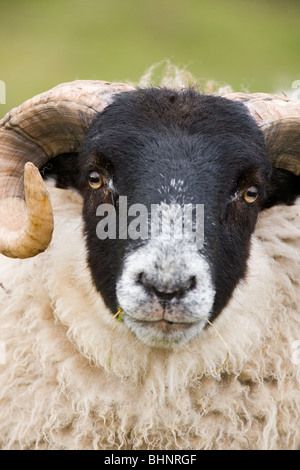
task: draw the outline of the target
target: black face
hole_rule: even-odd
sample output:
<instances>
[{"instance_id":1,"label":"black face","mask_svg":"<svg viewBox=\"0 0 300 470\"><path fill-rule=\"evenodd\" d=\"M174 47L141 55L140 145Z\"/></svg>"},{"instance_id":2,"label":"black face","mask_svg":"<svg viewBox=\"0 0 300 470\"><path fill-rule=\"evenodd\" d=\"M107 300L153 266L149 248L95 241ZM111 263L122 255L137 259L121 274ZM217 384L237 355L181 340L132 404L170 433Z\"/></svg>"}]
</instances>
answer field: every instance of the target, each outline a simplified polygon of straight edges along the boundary
<instances>
[{"instance_id":1,"label":"black face","mask_svg":"<svg viewBox=\"0 0 300 470\"><path fill-rule=\"evenodd\" d=\"M42 169L46 176L56 174L58 187L75 186L84 197L83 215L85 226L88 260L95 286L113 314L120 305L126 314L123 320L140 339L150 345L166 347L186 343L203 329L206 318L214 319L226 305L239 281L245 276L251 236L254 230L259 210L278 202L278 193L281 201L290 203L299 191L299 177L283 171L272 169L267 156L262 134L242 104L219 97L201 95L192 90L180 92L163 89L148 89L117 95L113 103L96 118L86 138L79 155L58 157L51 162L52 166ZM173 205L204 204L204 244L196 251L191 252L189 243L172 237L169 241L136 238L128 236L127 230L134 217L129 215L125 227L118 220L126 197L126 209L141 205L150 213L153 204L163 206L165 211ZM104 239L99 236L99 230L106 222L115 230L115 236ZM295 189L277 191L279 187Z\"/></svg>"},{"instance_id":2,"label":"black face","mask_svg":"<svg viewBox=\"0 0 300 470\"><path fill-rule=\"evenodd\" d=\"M143 204L147 207L165 201L168 205L175 201L181 203L205 204L205 242L202 250L210 264L216 294L211 316L216 316L226 304L235 286L245 273L251 235L254 229L259 209L265 196L266 182L271 170L261 134L243 106L218 97L202 96L192 91L177 93L166 90L143 90L119 95L113 104L104 111L95 121L84 144L80 161L81 166L82 188L84 195L84 216L90 265L96 286L111 310L115 312L118 304L116 296L116 283L122 271L124 256L145 242L141 240L99 240L95 234L100 218L95 215L96 208L102 203L113 203L118 211L118 196L127 196L128 205ZM101 174L102 184L98 189L90 186L89 176ZM182 188L170 185L172 180L182 182Z\"/></svg>"}]
</instances>

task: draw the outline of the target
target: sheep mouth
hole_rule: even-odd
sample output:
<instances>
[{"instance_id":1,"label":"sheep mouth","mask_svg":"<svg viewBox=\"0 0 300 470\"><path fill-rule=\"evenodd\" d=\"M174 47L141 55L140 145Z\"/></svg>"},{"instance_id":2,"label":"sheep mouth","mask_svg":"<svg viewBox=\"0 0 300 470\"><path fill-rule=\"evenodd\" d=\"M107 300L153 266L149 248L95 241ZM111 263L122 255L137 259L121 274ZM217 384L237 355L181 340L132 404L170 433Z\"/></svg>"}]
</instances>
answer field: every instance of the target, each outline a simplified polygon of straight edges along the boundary
<instances>
[{"instance_id":1,"label":"sheep mouth","mask_svg":"<svg viewBox=\"0 0 300 470\"><path fill-rule=\"evenodd\" d=\"M176 332L180 332L188 329L195 325L195 322L187 323L189 322L174 322L164 319L157 320L153 321L149 320L150 321L144 320L140 320L134 319L135 323L141 326L155 330L161 333L167 334Z\"/></svg>"},{"instance_id":2,"label":"sheep mouth","mask_svg":"<svg viewBox=\"0 0 300 470\"><path fill-rule=\"evenodd\" d=\"M135 318L129 315L124 315L124 321L125 323L136 337L143 343L152 347L166 349L174 349L186 345L202 331L205 325L205 321L200 319L191 321L174 321L163 318L148 320Z\"/></svg>"}]
</instances>

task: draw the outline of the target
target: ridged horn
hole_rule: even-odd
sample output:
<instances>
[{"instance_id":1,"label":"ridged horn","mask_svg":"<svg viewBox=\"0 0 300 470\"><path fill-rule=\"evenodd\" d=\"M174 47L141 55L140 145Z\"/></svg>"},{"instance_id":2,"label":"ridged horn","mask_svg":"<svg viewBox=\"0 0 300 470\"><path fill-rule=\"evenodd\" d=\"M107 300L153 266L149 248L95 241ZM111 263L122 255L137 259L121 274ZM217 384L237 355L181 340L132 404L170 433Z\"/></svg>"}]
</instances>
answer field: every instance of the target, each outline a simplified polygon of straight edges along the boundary
<instances>
[{"instance_id":1,"label":"ridged horn","mask_svg":"<svg viewBox=\"0 0 300 470\"><path fill-rule=\"evenodd\" d=\"M73 152L79 149L93 118L97 112L101 112L111 101L114 94L134 89L124 84L111 84L107 82L83 80L62 84L31 99L9 112L0 122L0 253L13 258L26 258L34 256L46 249L51 240L53 228L53 217L51 204L46 187L38 170L51 159L60 154Z\"/></svg>"},{"instance_id":2,"label":"ridged horn","mask_svg":"<svg viewBox=\"0 0 300 470\"><path fill-rule=\"evenodd\" d=\"M282 168L290 171L297 175L300 175L300 103L291 100L286 97L283 97L272 94L257 93L251 94L235 93L225 95L226 98L243 102L261 129L263 133L270 160L273 166L277 168Z\"/></svg>"}]
</instances>

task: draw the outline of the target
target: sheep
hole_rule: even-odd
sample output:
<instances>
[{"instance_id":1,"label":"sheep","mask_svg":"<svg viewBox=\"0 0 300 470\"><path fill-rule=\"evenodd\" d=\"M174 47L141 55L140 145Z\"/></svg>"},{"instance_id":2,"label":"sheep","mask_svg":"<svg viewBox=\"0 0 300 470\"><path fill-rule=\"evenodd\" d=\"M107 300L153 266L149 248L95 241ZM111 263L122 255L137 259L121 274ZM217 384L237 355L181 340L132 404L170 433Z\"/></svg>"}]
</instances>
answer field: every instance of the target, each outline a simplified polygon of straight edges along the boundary
<instances>
[{"instance_id":1,"label":"sheep","mask_svg":"<svg viewBox=\"0 0 300 470\"><path fill-rule=\"evenodd\" d=\"M1 338L6 350L5 364L1 365L0 446L7 449L300 449L299 365L292 355L293 344L300 338L299 315L300 296L299 275L300 213L296 199L299 194L299 105L271 95L228 94L227 98L201 95L194 90L140 89L103 82L76 82L59 86L29 101L7 115L1 123L1 221L5 224L0 233L1 261L0 276ZM159 205L164 215L171 206L171 219L178 216L172 204L204 204L204 245L197 251L189 240L98 238L96 209L108 203L118 212L124 194L130 204ZM53 183L47 189L40 174Z\"/></svg>"}]
</instances>

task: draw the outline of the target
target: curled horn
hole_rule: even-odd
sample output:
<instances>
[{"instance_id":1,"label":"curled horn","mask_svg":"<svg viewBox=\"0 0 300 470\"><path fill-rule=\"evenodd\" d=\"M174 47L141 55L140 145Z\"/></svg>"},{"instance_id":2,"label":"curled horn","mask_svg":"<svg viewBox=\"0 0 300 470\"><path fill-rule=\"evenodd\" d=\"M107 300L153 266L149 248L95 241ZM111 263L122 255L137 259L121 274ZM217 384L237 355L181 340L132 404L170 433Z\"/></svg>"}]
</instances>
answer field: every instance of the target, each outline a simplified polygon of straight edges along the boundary
<instances>
[{"instance_id":1,"label":"curled horn","mask_svg":"<svg viewBox=\"0 0 300 470\"><path fill-rule=\"evenodd\" d=\"M300 175L300 103L291 100L286 97L282 97L271 94L257 93L252 94L232 93L225 96L226 98L243 102L263 132L266 146L271 163L276 168L280 168L288 170L297 175Z\"/></svg>"},{"instance_id":2,"label":"curled horn","mask_svg":"<svg viewBox=\"0 0 300 470\"><path fill-rule=\"evenodd\" d=\"M77 81L60 85L47 92L37 96L7 114L0 124L0 252L10 257L19 258L31 257L45 250L51 241L53 226L53 217L50 199L45 185L38 170L52 158L60 154L76 151L80 146L95 114L102 111L111 101L114 94L134 89L124 84L113 84L97 81ZM251 94L234 93L225 96L226 98L243 102L247 107L263 132L270 159L274 167L286 169L296 174L300 174L300 105L286 98L261 93Z\"/></svg>"},{"instance_id":3,"label":"curled horn","mask_svg":"<svg viewBox=\"0 0 300 470\"><path fill-rule=\"evenodd\" d=\"M53 228L53 217L51 204L46 187L38 170L51 159L60 154L73 152L78 150L91 123L95 113L100 112L110 103L114 94L124 91L129 91L134 89L124 84L111 84L107 82L95 81L76 81L60 85L27 101L7 114L0 122L0 253L13 258L25 258L34 256L45 250L51 241Z\"/></svg>"}]
</instances>

